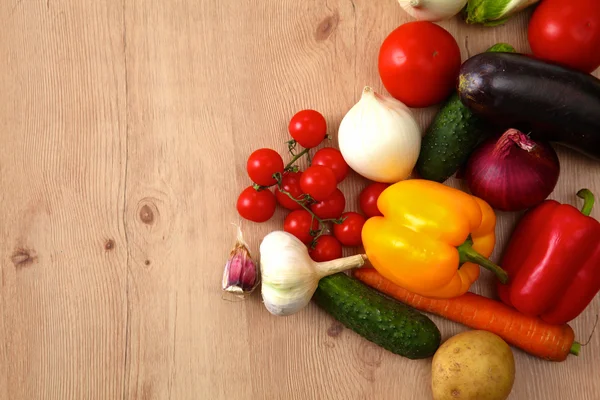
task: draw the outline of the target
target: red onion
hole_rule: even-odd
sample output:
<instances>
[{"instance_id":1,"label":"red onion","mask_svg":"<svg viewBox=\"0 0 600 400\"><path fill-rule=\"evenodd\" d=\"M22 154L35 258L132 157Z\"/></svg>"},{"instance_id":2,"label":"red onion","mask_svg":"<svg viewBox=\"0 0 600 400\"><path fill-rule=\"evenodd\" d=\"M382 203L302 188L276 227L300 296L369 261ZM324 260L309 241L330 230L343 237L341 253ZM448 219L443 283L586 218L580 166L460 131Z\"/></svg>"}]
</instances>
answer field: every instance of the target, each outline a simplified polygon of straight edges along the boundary
<instances>
[{"instance_id":1,"label":"red onion","mask_svg":"<svg viewBox=\"0 0 600 400\"><path fill-rule=\"evenodd\" d=\"M551 194L557 183L560 170L559 159L554 149L547 143L533 141L523 133L515 129L509 129L499 138L489 139L476 149L470 157L465 170L465 178L472 194L486 201L495 209L505 211L521 211L539 204Z\"/></svg>"}]
</instances>

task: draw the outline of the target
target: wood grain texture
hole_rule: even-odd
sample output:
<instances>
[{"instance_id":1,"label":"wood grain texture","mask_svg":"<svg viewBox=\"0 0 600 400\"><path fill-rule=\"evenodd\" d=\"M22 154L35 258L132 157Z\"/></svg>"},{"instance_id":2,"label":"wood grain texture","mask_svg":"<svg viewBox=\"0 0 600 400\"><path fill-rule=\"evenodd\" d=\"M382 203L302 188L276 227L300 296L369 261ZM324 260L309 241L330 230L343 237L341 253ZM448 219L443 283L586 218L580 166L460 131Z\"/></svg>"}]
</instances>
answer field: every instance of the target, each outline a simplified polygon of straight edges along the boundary
<instances>
[{"instance_id":1,"label":"wood grain texture","mask_svg":"<svg viewBox=\"0 0 600 400\"><path fill-rule=\"evenodd\" d=\"M0 3L0 138L0 399L136 399L430 399L430 360L410 361L380 349L341 326L313 304L293 317L275 318L263 308L259 293L244 302L232 301L220 291L222 268L236 236L232 223L240 222L234 207L238 193L250 183L245 172L245 158L257 147L273 147L284 154L288 120L298 109L314 108L326 115L335 146L337 124L359 97L364 84L383 91L377 72L377 55L380 43L392 29L409 19L393 0L278 0L80 0L7 0ZM597 400L600 390L595 361L600 355L600 337L596 334L578 357L559 364L541 361L515 350L518 374L511 399ZM440 23L456 36L464 59L499 41L510 42L520 51L528 51L525 26L531 12L525 12L498 28L473 27L456 20ZM572 151L558 147L563 172L552 198L576 205L575 192L584 185L600 194L600 165ZM254 254L266 232L281 228L285 212L278 210L273 220L264 224L241 224ZM573 324L578 340L586 342L600 305L598 298ZM497 260L519 215L499 212ZM342 185L350 209L357 210L357 194L367 181L353 174ZM433 316L445 338L465 329L458 325ZM490 275L485 272L472 290L493 297ZM437 107L415 111L421 125L426 128Z\"/></svg>"},{"instance_id":2,"label":"wood grain texture","mask_svg":"<svg viewBox=\"0 0 600 400\"><path fill-rule=\"evenodd\" d=\"M123 228L125 115L124 76L121 5L111 1L97 1L74 5L66 1L5 1L0 6L1 33L0 50L0 86L2 90L0 113L2 144L0 151L1 207L1 286L0 361L2 373L0 395L4 399L98 399L119 398L123 391L126 307L125 287L127 247Z\"/></svg>"}]
</instances>

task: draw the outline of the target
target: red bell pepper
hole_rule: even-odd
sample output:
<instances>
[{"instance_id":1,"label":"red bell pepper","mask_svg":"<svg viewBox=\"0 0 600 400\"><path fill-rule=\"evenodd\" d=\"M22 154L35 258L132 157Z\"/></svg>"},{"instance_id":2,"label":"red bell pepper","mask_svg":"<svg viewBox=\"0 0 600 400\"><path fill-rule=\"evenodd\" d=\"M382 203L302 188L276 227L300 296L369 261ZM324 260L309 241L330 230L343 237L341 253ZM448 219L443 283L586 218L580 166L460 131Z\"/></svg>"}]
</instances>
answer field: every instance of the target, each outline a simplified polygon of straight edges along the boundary
<instances>
[{"instance_id":1,"label":"red bell pepper","mask_svg":"<svg viewBox=\"0 0 600 400\"><path fill-rule=\"evenodd\" d=\"M588 305L600 289L600 223L589 216L593 207L594 196L588 189L582 189L576 194L585 201L581 211L570 205L559 203L553 200L547 200L527 212L518 225L511 239L500 264L509 276L508 284L498 283L497 287L499 296L503 302L514 307L525 315L536 316L551 324L564 324L578 316Z\"/></svg>"}]
</instances>

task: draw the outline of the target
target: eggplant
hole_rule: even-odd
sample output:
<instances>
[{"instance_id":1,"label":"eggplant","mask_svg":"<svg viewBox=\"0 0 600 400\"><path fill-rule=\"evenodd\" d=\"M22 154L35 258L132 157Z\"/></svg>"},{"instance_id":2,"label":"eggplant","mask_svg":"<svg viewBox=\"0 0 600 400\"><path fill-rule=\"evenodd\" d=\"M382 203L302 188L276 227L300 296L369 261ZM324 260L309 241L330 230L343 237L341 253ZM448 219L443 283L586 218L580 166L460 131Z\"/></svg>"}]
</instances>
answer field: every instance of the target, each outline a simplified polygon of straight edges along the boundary
<instances>
[{"instance_id":1,"label":"eggplant","mask_svg":"<svg viewBox=\"0 0 600 400\"><path fill-rule=\"evenodd\" d=\"M600 160L600 80L589 74L542 61L521 54L511 53L481 53L466 60L461 67L458 84L458 91L461 101L477 115L503 124L510 124L514 127L530 133L532 138L560 144L571 148L596 160Z\"/></svg>"}]
</instances>

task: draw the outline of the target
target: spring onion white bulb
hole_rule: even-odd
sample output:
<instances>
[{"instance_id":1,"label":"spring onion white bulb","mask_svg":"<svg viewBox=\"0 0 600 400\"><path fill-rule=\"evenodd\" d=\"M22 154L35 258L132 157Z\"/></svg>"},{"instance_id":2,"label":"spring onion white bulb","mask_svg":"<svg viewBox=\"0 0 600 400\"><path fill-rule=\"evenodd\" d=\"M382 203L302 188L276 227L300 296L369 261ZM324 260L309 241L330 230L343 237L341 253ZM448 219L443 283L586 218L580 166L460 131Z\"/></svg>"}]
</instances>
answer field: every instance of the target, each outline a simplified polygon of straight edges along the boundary
<instances>
[{"instance_id":1,"label":"spring onion white bulb","mask_svg":"<svg viewBox=\"0 0 600 400\"><path fill-rule=\"evenodd\" d=\"M377 182L388 183L395 183L409 177L416 163L420 151L422 134L420 128L409 109L401 102L388 96L383 96L375 92L368 86L363 89L362 97L348 112L341 121L338 133L339 148L345 160L351 168L364 177Z\"/></svg>"},{"instance_id":2,"label":"spring onion white bulb","mask_svg":"<svg viewBox=\"0 0 600 400\"><path fill-rule=\"evenodd\" d=\"M441 21L449 19L456 15L464 8L467 3L467 0L398 0L399 3L404 10L414 18L421 21Z\"/></svg>"},{"instance_id":3,"label":"spring onion white bulb","mask_svg":"<svg viewBox=\"0 0 600 400\"><path fill-rule=\"evenodd\" d=\"M260 263L262 280L261 287L263 302L268 311L277 316L286 316L298 312L308 304L317 288L319 280L324 277L339 272L364 265L366 256L358 255L320 263L315 262L310 258L307 247L296 237L284 231L274 231L265 236L260 246Z\"/></svg>"}]
</instances>

